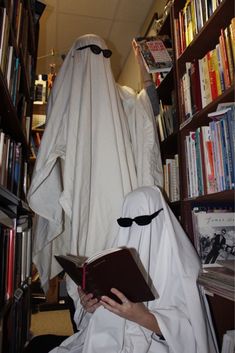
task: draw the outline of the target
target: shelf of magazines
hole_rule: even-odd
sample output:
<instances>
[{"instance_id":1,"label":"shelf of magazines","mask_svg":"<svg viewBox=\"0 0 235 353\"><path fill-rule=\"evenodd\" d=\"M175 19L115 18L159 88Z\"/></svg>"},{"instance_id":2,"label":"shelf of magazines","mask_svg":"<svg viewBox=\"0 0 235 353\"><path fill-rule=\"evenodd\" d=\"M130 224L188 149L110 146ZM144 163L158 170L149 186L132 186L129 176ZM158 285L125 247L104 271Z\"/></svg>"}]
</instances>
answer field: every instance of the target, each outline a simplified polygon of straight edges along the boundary
<instances>
[{"instance_id":1,"label":"shelf of magazines","mask_svg":"<svg viewBox=\"0 0 235 353\"><path fill-rule=\"evenodd\" d=\"M194 243L202 263L202 269L198 278L198 283L203 286L208 293L215 294L230 300L235 301L235 284L234 280L235 262L235 215L233 205L228 203L223 205L219 204L202 205L193 207L192 211L192 215L194 239Z\"/></svg>"},{"instance_id":2,"label":"shelf of magazines","mask_svg":"<svg viewBox=\"0 0 235 353\"><path fill-rule=\"evenodd\" d=\"M203 286L204 290L210 295L217 295L229 300L235 301L235 296L234 273L234 260L225 260L217 263L213 265L204 266L198 278L198 283Z\"/></svg>"}]
</instances>

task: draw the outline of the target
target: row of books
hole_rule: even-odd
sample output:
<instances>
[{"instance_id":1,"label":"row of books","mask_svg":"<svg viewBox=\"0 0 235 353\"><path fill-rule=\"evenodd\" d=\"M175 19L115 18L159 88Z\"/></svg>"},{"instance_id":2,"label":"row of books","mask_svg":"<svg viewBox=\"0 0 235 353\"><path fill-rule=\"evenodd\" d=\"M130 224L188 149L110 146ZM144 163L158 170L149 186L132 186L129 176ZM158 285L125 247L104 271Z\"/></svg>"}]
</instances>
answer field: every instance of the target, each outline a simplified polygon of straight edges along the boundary
<instances>
[{"instance_id":1,"label":"row of books","mask_svg":"<svg viewBox=\"0 0 235 353\"><path fill-rule=\"evenodd\" d=\"M178 18L174 19L175 31L176 43L177 57L181 55L188 45L192 42L195 37L200 31L213 13L215 11L222 1L218 0L187 0L184 6L180 12L179 10Z\"/></svg>"},{"instance_id":2,"label":"row of books","mask_svg":"<svg viewBox=\"0 0 235 353\"><path fill-rule=\"evenodd\" d=\"M208 52L200 59L195 59L191 62L186 62L186 71L182 77L181 82L181 94L183 98L182 100L184 107L184 113L185 119L189 118L213 101L227 89L231 86L234 80L235 47L235 17L232 21L234 28L234 37L233 42L229 39L231 38L228 34L228 26L225 30L221 29L221 34L219 38L219 42L216 47Z\"/></svg>"},{"instance_id":3,"label":"row of books","mask_svg":"<svg viewBox=\"0 0 235 353\"><path fill-rule=\"evenodd\" d=\"M176 131L177 127L176 125L177 121L176 113L176 109L174 96L175 92L173 91L171 95L172 99L171 100L172 104L164 104L160 99L159 109L159 113L156 118L158 129L160 140L161 141L163 141L175 131Z\"/></svg>"},{"instance_id":4,"label":"row of books","mask_svg":"<svg viewBox=\"0 0 235 353\"><path fill-rule=\"evenodd\" d=\"M196 197L201 195L234 189L234 175L235 171L234 160L234 134L235 112L234 103L229 103L230 108L222 109L208 115L214 120L209 121L209 126L202 126L197 128L196 131L190 131L188 135L185 138L185 150L187 174L188 186L188 197ZM226 103L221 106L226 106Z\"/></svg>"},{"instance_id":5,"label":"row of books","mask_svg":"<svg viewBox=\"0 0 235 353\"><path fill-rule=\"evenodd\" d=\"M23 179L24 171L24 164L22 158L22 148L21 143L18 143L13 140L6 134L2 131L0 131L0 185L1 185L9 190L17 196L20 197L22 191L21 187Z\"/></svg>"},{"instance_id":6,"label":"row of books","mask_svg":"<svg viewBox=\"0 0 235 353\"><path fill-rule=\"evenodd\" d=\"M12 27L15 37L17 40L17 46L19 43L20 35L22 28L21 29L22 25L23 17L25 21L25 18L22 13L23 9L23 2L20 0L10 0L5 1L2 1L3 5L6 9L7 14L8 18L9 26Z\"/></svg>"},{"instance_id":7,"label":"row of books","mask_svg":"<svg viewBox=\"0 0 235 353\"><path fill-rule=\"evenodd\" d=\"M29 88L31 84L32 71L33 67L32 56L29 50L28 43L30 42L28 37L29 29L29 16L27 10L23 7L23 3L19 1L19 12L17 16L19 23L17 27L17 31L15 34L15 40L12 39L12 33L10 32L11 24L11 16L5 7L0 7L0 64L1 70L6 81L12 99L15 106L17 105L17 95L19 90L22 72L22 66L24 66L24 72L26 73L26 77L24 77ZM15 48L13 44L14 43L18 44ZM20 43L24 43L24 46L20 46Z\"/></svg>"},{"instance_id":8,"label":"row of books","mask_svg":"<svg viewBox=\"0 0 235 353\"><path fill-rule=\"evenodd\" d=\"M0 258L1 264L0 269L1 273L0 280L0 308L4 305L6 301L12 298L16 290L29 278L31 271L31 233L28 227L28 221L25 219L21 219L20 224L16 226L16 221L9 219L1 210L0 215Z\"/></svg>"},{"instance_id":9,"label":"row of books","mask_svg":"<svg viewBox=\"0 0 235 353\"><path fill-rule=\"evenodd\" d=\"M177 153L173 158L167 158L163 164L164 182L163 188L170 202L180 201L180 196L179 175L179 158Z\"/></svg>"}]
</instances>

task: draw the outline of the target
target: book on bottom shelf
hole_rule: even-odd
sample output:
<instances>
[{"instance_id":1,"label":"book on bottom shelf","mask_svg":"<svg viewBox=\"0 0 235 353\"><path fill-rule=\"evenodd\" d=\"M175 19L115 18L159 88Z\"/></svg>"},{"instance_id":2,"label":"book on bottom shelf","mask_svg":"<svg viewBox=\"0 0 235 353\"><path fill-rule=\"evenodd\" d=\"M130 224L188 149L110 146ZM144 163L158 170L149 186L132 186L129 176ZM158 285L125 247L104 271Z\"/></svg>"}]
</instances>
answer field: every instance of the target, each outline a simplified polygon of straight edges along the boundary
<instances>
[{"instance_id":1,"label":"book on bottom shelf","mask_svg":"<svg viewBox=\"0 0 235 353\"><path fill-rule=\"evenodd\" d=\"M106 295L119 302L119 299L110 291L113 287L121 291L127 298L133 302L141 302L154 300L158 296L157 293L153 293L145 279L133 256L134 249L120 248L114 248L105 250L89 258L86 258L73 255L56 255L55 257L64 270L76 284L81 286L86 293L93 293L93 295L99 299L102 295Z\"/></svg>"},{"instance_id":2,"label":"book on bottom shelf","mask_svg":"<svg viewBox=\"0 0 235 353\"><path fill-rule=\"evenodd\" d=\"M204 288L213 293L233 301L235 300L235 296L234 277L235 273L234 268L234 260L225 260L221 261L221 265L218 259L218 263L209 265L202 269L199 275L198 279L198 283L204 286Z\"/></svg>"}]
</instances>

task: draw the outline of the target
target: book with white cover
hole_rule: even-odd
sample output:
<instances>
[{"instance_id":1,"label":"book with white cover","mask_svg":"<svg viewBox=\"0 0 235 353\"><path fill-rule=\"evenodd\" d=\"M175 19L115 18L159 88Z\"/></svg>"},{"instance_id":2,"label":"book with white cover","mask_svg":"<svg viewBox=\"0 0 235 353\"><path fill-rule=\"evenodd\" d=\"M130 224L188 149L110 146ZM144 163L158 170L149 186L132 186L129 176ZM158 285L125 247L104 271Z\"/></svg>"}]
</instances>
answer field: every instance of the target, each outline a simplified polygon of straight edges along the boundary
<instances>
[{"instance_id":1,"label":"book with white cover","mask_svg":"<svg viewBox=\"0 0 235 353\"><path fill-rule=\"evenodd\" d=\"M208 211L198 211L196 207L192 212L193 218L193 223L195 244L203 265L204 267L208 264L218 263L219 260L221 265L222 261L231 260L235 260L235 213L229 211L224 210Z\"/></svg>"}]
</instances>

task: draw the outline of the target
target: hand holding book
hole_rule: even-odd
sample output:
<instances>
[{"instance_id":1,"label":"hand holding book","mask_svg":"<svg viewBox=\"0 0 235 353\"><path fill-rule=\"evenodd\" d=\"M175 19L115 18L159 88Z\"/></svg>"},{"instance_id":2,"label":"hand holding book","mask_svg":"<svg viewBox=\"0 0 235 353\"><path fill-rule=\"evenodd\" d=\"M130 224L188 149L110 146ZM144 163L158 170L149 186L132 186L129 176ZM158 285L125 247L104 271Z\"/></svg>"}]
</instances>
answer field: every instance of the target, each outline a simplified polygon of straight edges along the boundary
<instances>
[{"instance_id":1,"label":"hand holding book","mask_svg":"<svg viewBox=\"0 0 235 353\"><path fill-rule=\"evenodd\" d=\"M140 71L140 76L145 88L151 85L153 82L151 74L148 72L142 56L140 47L135 39L133 39L132 44L133 49L135 57L139 67Z\"/></svg>"},{"instance_id":2,"label":"hand holding book","mask_svg":"<svg viewBox=\"0 0 235 353\"><path fill-rule=\"evenodd\" d=\"M91 293L99 300L102 295L106 295L115 300L118 301L120 300L111 292L111 288L116 288L124 294L127 298L133 302L140 302L154 300L156 296L154 296L143 275L133 257L130 249L124 248L115 248L113 249L108 249L87 259L77 256L72 255L62 256L55 256L58 262L75 283L82 287L82 290L87 294Z\"/></svg>"},{"instance_id":3,"label":"hand holding book","mask_svg":"<svg viewBox=\"0 0 235 353\"><path fill-rule=\"evenodd\" d=\"M99 300L92 295L94 294L90 293L86 294L82 289L81 286L78 286L78 292L80 300L80 302L82 306L85 310L86 311L90 313L94 313L95 311L101 304Z\"/></svg>"}]
</instances>

